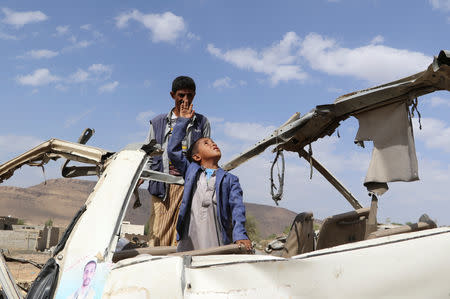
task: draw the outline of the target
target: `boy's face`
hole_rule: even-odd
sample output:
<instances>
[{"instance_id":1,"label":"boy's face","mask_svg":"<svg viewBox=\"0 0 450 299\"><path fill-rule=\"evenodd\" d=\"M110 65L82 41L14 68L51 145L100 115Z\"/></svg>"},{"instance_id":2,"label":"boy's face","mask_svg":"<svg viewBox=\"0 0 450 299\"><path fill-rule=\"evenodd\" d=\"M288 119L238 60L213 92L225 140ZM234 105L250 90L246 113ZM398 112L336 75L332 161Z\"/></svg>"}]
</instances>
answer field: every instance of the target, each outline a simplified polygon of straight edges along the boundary
<instances>
[{"instance_id":1,"label":"boy's face","mask_svg":"<svg viewBox=\"0 0 450 299\"><path fill-rule=\"evenodd\" d=\"M188 107L192 103L195 96L195 91L188 89L181 89L174 92L170 92L171 97L174 99L175 103L176 110L179 111L181 104L183 101L187 101L188 103Z\"/></svg>"},{"instance_id":2,"label":"boy's face","mask_svg":"<svg viewBox=\"0 0 450 299\"><path fill-rule=\"evenodd\" d=\"M216 162L220 160L221 156L221 152L219 148L215 142L212 139L208 138L202 138L198 140L197 151L192 157L194 161L200 162L203 160L212 160Z\"/></svg>"}]
</instances>

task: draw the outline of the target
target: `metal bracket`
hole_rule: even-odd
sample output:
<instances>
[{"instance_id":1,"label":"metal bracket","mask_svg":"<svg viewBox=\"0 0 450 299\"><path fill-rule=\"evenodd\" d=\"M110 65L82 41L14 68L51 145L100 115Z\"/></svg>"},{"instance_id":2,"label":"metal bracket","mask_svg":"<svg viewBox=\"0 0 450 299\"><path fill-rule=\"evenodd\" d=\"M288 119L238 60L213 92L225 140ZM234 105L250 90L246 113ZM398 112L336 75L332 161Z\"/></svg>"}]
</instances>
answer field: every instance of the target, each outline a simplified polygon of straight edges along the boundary
<instances>
[{"instance_id":1,"label":"metal bracket","mask_svg":"<svg viewBox=\"0 0 450 299\"><path fill-rule=\"evenodd\" d=\"M70 178L84 176L94 176L100 174L100 167L96 166L67 166L70 161L68 158L62 166L61 170L62 176L66 178ZM78 143L82 144L86 144L88 140L92 137L95 132L95 129L86 128L78 139Z\"/></svg>"},{"instance_id":2,"label":"metal bracket","mask_svg":"<svg viewBox=\"0 0 450 299\"><path fill-rule=\"evenodd\" d=\"M157 171L146 169L144 169L141 174L140 178L146 180L150 180L162 182L172 184L184 185L184 180L183 178L179 176L175 176L165 173Z\"/></svg>"}]
</instances>

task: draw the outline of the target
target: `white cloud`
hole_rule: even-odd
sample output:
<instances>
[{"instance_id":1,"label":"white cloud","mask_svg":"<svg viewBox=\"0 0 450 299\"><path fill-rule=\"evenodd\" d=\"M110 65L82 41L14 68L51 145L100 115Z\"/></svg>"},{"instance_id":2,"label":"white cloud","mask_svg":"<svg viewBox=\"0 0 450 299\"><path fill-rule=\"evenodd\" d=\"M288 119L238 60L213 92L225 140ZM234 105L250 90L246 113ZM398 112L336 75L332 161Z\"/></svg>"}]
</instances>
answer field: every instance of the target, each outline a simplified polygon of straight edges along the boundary
<instances>
[{"instance_id":1,"label":"white cloud","mask_svg":"<svg viewBox=\"0 0 450 299\"><path fill-rule=\"evenodd\" d=\"M98 64L91 64L93 65L89 66L88 71L100 76L104 75L107 79L108 78L111 76L112 72L112 66L108 65Z\"/></svg>"},{"instance_id":2,"label":"white cloud","mask_svg":"<svg viewBox=\"0 0 450 299\"><path fill-rule=\"evenodd\" d=\"M448 11L450 11L450 0L429 0L429 2L431 5L433 9Z\"/></svg>"},{"instance_id":3,"label":"white cloud","mask_svg":"<svg viewBox=\"0 0 450 299\"><path fill-rule=\"evenodd\" d=\"M338 173L349 171L349 170L356 171L362 175L367 171L371 157L371 150L369 145L365 148L360 148L352 144L348 144L354 147L342 153L342 151L346 143L347 145L354 135L352 136L347 136L341 139L334 135L321 138L312 144L313 155L317 160L325 165L330 171Z\"/></svg>"},{"instance_id":4,"label":"white cloud","mask_svg":"<svg viewBox=\"0 0 450 299\"><path fill-rule=\"evenodd\" d=\"M187 34L187 38L191 40L197 40L197 41L201 39L199 36L191 32L188 32Z\"/></svg>"},{"instance_id":5,"label":"white cloud","mask_svg":"<svg viewBox=\"0 0 450 299\"><path fill-rule=\"evenodd\" d=\"M93 31L92 33L95 39L98 40L102 40L104 36L101 32L97 31Z\"/></svg>"},{"instance_id":6,"label":"white cloud","mask_svg":"<svg viewBox=\"0 0 450 299\"><path fill-rule=\"evenodd\" d=\"M429 99L429 103L430 103L432 107L445 106L450 107L450 100L435 96Z\"/></svg>"},{"instance_id":7,"label":"white cloud","mask_svg":"<svg viewBox=\"0 0 450 299\"><path fill-rule=\"evenodd\" d=\"M63 49L63 51L70 51L75 49L79 49L86 48L90 46L95 42L91 41L85 40L78 41L77 37L73 35L72 35L67 39L73 44L69 46L68 46Z\"/></svg>"},{"instance_id":8,"label":"white cloud","mask_svg":"<svg viewBox=\"0 0 450 299\"><path fill-rule=\"evenodd\" d=\"M42 58L48 59L59 55L59 52L46 49L41 49L39 50L31 50L27 52L23 55L22 56L18 56L18 58L25 58L40 59L44 59Z\"/></svg>"},{"instance_id":9,"label":"white cloud","mask_svg":"<svg viewBox=\"0 0 450 299\"><path fill-rule=\"evenodd\" d=\"M79 83L87 81L89 77L89 73L81 69L78 69L77 72L76 72L71 75L69 80L72 82Z\"/></svg>"},{"instance_id":10,"label":"white cloud","mask_svg":"<svg viewBox=\"0 0 450 299\"><path fill-rule=\"evenodd\" d=\"M47 20L48 18L45 14L40 11L32 11L20 12L14 11L8 8L2 8L2 12L4 13L5 17L2 21L2 22L7 24L12 25L18 28L22 27L27 24L39 22Z\"/></svg>"},{"instance_id":11,"label":"white cloud","mask_svg":"<svg viewBox=\"0 0 450 299\"><path fill-rule=\"evenodd\" d=\"M75 84L79 83L88 82L95 84L99 84L99 83L109 79L112 73L112 66L108 65L98 64L92 64L85 70L81 68L78 68L77 71L69 75L64 78L57 78L65 84L59 84L54 87L61 91L65 91L68 89L67 84ZM99 89L100 92L105 92L112 91L118 86L118 81L101 86Z\"/></svg>"},{"instance_id":12,"label":"white cloud","mask_svg":"<svg viewBox=\"0 0 450 299\"><path fill-rule=\"evenodd\" d=\"M310 33L305 37L301 48L300 53L309 63L314 70L325 72L331 75L350 76L366 80L373 83L377 83L394 80L423 70L432 62L432 58L418 52L411 51L392 48L380 45L368 45L352 49L340 47L334 39L327 38L315 33Z\"/></svg>"},{"instance_id":13,"label":"white cloud","mask_svg":"<svg viewBox=\"0 0 450 299\"><path fill-rule=\"evenodd\" d=\"M208 116L208 119L210 123L219 123L224 122L225 119L224 118L216 117L212 117Z\"/></svg>"},{"instance_id":14,"label":"white cloud","mask_svg":"<svg viewBox=\"0 0 450 299\"><path fill-rule=\"evenodd\" d=\"M56 89L60 91L67 91L68 89L68 87L64 85L60 84L58 84L55 86L55 90Z\"/></svg>"},{"instance_id":15,"label":"white cloud","mask_svg":"<svg viewBox=\"0 0 450 299\"><path fill-rule=\"evenodd\" d=\"M231 78L227 76L228 77L220 78L218 79L213 82L213 87L216 88L220 89L225 88L232 88L234 87L231 82Z\"/></svg>"},{"instance_id":16,"label":"white cloud","mask_svg":"<svg viewBox=\"0 0 450 299\"><path fill-rule=\"evenodd\" d=\"M221 90L227 88L234 88L237 86L243 86L247 85L247 82L243 80L239 80L238 82L233 82L233 81L230 77L226 76L225 77L217 79L213 82L212 86L217 89Z\"/></svg>"},{"instance_id":17,"label":"white cloud","mask_svg":"<svg viewBox=\"0 0 450 299\"><path fill-rule=\"evenodd\" d=\"M56 29L57 33L56 34L57 36L61 36L65 35L69 33L69 26L67 25L65 26L57 26Z\"/></svg>"},{"instance_id":18,"label":"white cloud","mask_svg":"<svg viewBox=\"0 0 450 299\"><path fill-rule=\"evenodd\" d=\"M113 81L115 82L108 83L99 87L98 91L101 93L112 92L116 89L119 84L119 82L117 81Z\"/></svg>"},{"instance_id":19,"label":"white cloud","mask_svg":"<svg viewBox=\"0 0 450 299\"><path fill-rule=\"evenodd\" d=\"M67 128L71 127L76 124L84 118L90 114L96 109L94 108L92 108L85 111L84 111L78 115L76 115L72 116L65 120L64 127Z\"/></svg>"},{"instance_id":20,"label":"white cloud","mask_svg":"<svg viewBox=\"0 0 450 299\"><path fill-rule=\"evenodd\" d=\"M20 75L15 79L22 85L38 86L45 85L60 80L60 78L56 76L51 75L50 71L48 69L44 68L42 69L38 69L34 71L34 73L27 75Z\"/></svg>"},{"instance_id":21,"label":"white cloud","mask_svg":"<svg viewBox=\"0 0 450 299\"><path fill-rule=\"evenodd\" d=\"M92 27L91 24L85 24L79 27L82 29L85 30L91 30Z\"/></svg>"},{"instance_id":22,"label":"white cloud","mask_svg":"<svg viewBox=\"0 0 450 299\"><path fill-rule=\"evenodd\" d=\"M136 21L140 23L151 32L151 37L154 42L168 42L173 43L185 33L186 27L183 17L175 15L171 12L166 12L162 14L144 14L137 10L133 10L130 12L121 14L116 17L116 26L119 28L123 28L127 26L129 21L132 20Z\"/></svg>"},{"instance_id":23,"label":"white cloud","mask_svg":"<svg viewBox=\"0 0 450 299\"><path fill-rule=\"evenodd\" d=\"M380 44L384 43L384 37L380 35L378 35L372 39L370 43L370 44L374 45L376 44Z\"/></svg>"},{"instance_id":24,"label":"white cloud","mask_svg":"<svg viewBox=\"0 0 450 299\"><path fill-rule=\"evenodd\" d=\"M417 118L414 118L413 121L414 130L416 139L424 142L427 148L436 149L446 152L450 152L450 126L443 121L435 118L421 118L422 130L419 130Z\"/></svg>"},{"instance_id":25,"label":"white cloud","mask_svg":"<svg viewBox=\"0 0 450 299\"><path fill-rule=\"evenodd\" d=\"M73 48L86 48L92 44L93 42L91 41L84 40L74 43Z\"/></svg>"},{"instance_id":26,"label":"white cloud","mask_svg":"<svg viewBox=\"0 0 450 299\"><path fill-rule=\"evenodd\" d=\"M150 110L149 111L145 111L141 112L137 115L136 120L138 122L142 125L144 126L148 126L151 118L156 115L156 113Z\"/></svg>"},{"instance_id":27,"label":"white cloud","mask_svg":"<svg viewBox=\"0 0 450 299\"><path fill-rule=\"evenodd\" d=\"M38 145L44 141L36 137L30 136L21 136L15 135L9 134L11 135L0 135L0 157L4 160L4 155L8 153L18 153L20 154L27 150L28 150Z\"/></svg>"},{"instance_id":28,"label":"white cloud","mask_svg":"<svg viewBox=\"0 0 450 299\"><path fill-rule=\"evenodd\" d=\"M264 138L271 134L276 128L275 126L264 126L258 123L252 123L228 122L224 122L224 132L227 136L231 137L245 141L249 141L254 142Z\"/></svg>"},{"instance_id":29,"label":"white cloud","mask_svg":"<svg viewBox=\"0 0 450 299\"><path fill-rule=\"evenodd\" d=\"M308 74L301 65L306 61L313 70L339 76L350 76L368 81L373 84L390 81L422 71L431 64L433 58L422 53L403 49L398 49L382 45L384 38L379 35L373 38L369 44L354 48L346 48L339 45L334 39L325 37L315 33L308 34L303 40L294 32L287 32L282 40L265 49L260 51L250 48L239 48L225 51L216 47L212 44L208 44L207 50L210 54L231 64L238 68L268 75L270 82L275 85L283 81L297 80L301 82L308 78ZM260 83L264 81L257 79Z\"/></svg>"},{"instance_id":30,"label":"white cloud","mask_svg":"<svg viewBox=\"0 0 450 299\"><path fill-rule=\"evenodd\" d=\"M232 64L241 69L251 70L258 73L262 73L268 75L272 84L275 85L282 81L296 80L301 81L306 80L307 75L298 64L298 58L296 52L300 45L300 39L295 32L289 32L284 35L282 40L259 52L250 48L241 48L225 51L223 51L212 44L208 44L207 51L214 56Z\"/></svg>"},{"instance_id":31,"label":"white cloud","mask_svg":"<svg viewBox=\"0 0 450 299\"><path fill-rule=\"evenodd\" d=\"M8 34L1 32L0 33L0 39L5 40L18 40L18 37L13 35Z\"/></svg>"}]
</instances>

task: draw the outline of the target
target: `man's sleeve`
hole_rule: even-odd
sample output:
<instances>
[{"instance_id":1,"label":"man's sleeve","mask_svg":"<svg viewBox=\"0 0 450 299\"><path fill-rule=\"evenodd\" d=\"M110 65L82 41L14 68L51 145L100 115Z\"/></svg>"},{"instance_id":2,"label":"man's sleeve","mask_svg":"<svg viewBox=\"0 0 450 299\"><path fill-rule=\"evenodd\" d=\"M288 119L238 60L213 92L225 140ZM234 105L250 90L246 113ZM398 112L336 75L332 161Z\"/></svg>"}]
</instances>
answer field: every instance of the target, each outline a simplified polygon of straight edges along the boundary
<instances>
[{"instance_id":1,"label":"man's sleeve","mask_svg":"<svg viewBox=\"0 0 450 299\"><path fill-rule=\"evenodd\" d=\"M232 216L233 232L232 231L233 242L238 240L249 239L245 227L246 220L245 211L245 207L243 201L243 192L240 185L238 177L233 175L231 178L231 185L230 189L229 202Z\"/></svg>"},{"instance_id":2,"label":"man's sleeve","mask_svg":"<svg viewBox=\"0 0 450 299\"><path fill-rule=\"evenodd\" d=\"M203 137L210 138L211 133L210 124L209 120L205 117L205 121L204 125L202 129Z\"/></svg>"},{"instance_id":3,"label":"man's sleeve","mask_svg":"<svg viewBox=\"0 0 450 299\"><path fill-rule=\"evenodd\" d=\"M172 135L169 139L167 148L167 152L169 159L176 169L180 171L183 177L184 177L187 169L190 163L185 156L182 151L182 142L186 134L186 129L190 121L190 118L185 118L179 117L173 129Z\"/></svg>"},{"instance_id":4,"label":"man's sleeve","mask_svg":"<svg viewBox=\"0 0 450 299\"><path fill-rule=\"evenodd\" d=\"M150 143L151 140L155 139L155 135L152 123L150 121L149 131L147 136L145 140L145 142L146 144ZM150 170L150 165L151 165L153 161L152 157L150 157L144 169L149 170Z\"/></svg>"}]
</instances>

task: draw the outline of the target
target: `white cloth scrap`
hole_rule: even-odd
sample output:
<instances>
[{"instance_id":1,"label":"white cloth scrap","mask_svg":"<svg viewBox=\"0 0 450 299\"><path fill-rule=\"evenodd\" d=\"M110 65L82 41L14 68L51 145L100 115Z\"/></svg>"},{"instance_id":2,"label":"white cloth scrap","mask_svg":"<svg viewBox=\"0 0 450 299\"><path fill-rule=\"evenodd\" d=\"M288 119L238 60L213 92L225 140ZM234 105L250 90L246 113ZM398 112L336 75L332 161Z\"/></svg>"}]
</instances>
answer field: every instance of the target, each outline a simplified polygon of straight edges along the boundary
<instances>
[{"instance_id":1,"label":"white cloth scrap","mask_svg":"<svg viewBox=\"0 0 450 299\"><path fill-rule=\"evenodd\" d=\"M382 183L398 181L414 181L419 179L418 174L418 164L416 154L412 127L408 112L408 107L405 102L401 102L388 105L355 115L359 122L359 129L355 138L355 142L366 141L373 141L374 146L371 160L364 183L367 187L371 183Z\"/></svg>"}]
</instances>

